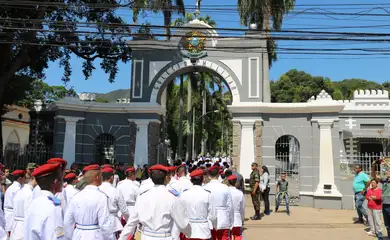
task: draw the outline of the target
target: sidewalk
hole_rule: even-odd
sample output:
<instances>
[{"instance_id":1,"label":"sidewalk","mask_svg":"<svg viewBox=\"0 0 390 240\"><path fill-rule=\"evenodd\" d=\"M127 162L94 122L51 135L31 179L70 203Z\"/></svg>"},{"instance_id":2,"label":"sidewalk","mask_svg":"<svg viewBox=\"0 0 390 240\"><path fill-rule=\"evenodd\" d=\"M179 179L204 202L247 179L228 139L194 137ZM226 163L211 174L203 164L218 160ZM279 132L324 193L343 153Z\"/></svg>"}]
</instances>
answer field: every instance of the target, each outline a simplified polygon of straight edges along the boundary
<instances>
[{"instance_id":1,"label":"sidewalk","mask_svg":"<svg viewBox=\"0 0 390 240\"><path fill-rule=\"evenodd\" d=\"M286 215L282 206L280 212L272 212L270 216L265 216L259 221L246 220L244 234L245 240L266 239L278 239L301 240L344 240L348 239L363 240L376 239L365 234L363 225L358 224L358 225L352 223L352 218L356 215L355 211L349 210L331 210L297 207L292 207L290 216ZM247 206L246 211L246 217L247 219L254 214L251 206Z\"/></svg>"}]
</instances>

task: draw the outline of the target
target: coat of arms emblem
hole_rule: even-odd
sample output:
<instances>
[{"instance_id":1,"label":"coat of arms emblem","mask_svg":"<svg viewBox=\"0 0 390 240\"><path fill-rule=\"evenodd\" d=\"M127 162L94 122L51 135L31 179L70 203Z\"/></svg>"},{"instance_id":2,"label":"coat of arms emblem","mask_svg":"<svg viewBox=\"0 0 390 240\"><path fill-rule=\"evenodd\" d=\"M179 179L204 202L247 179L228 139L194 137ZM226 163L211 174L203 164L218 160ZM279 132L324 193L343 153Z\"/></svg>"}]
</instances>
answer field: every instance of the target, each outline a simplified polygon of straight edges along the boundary
<instances>
[{"instance_id":1,"label":"coat of arms emblem","mask_svg":"<svg viewBox=\"0 0 390 240\"><path fill-rule=\"evenodd\" d=\"M197 31L195 32L191 32L185 35L182 40L182 44L186 52L183 55L190 58L198 58L203 57L207 55L207 53L203 52L203 51L205 47L206 36L202 33Z\"/></svg>"}]
</instances>

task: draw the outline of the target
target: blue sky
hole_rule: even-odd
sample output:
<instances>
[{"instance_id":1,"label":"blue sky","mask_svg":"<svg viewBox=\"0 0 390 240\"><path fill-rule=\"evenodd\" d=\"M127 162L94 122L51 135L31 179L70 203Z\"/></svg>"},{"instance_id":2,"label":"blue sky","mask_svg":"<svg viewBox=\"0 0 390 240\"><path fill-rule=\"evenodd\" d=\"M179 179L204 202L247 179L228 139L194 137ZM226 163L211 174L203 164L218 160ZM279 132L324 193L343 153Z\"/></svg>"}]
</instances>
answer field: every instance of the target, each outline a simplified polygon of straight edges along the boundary
<instances>
[{"instance_id":1,"label":"blue sky","mask_svg":"<svg viewBox=\"0 0 390 240\"><path fill-rule=\"evenodd\" d=\"M385 14L390 13L390 3L384 4L385 0L330 0L326 1L320 0L296 0L295 13L285 17L283 28L287 30L338 31L390 33L390 26L376 26L389 23L390 15L385 17L371 16L338 16L320 14L327 11L349 13L366 12L378 14ZM389 73L389 58L385 56L339 56L278 54L279 60L274 63L270 71L270 80L277 79L291 68L305 71L313 75L326 76L334 80L342 80L346 78L360 78L375 81L379 83L390 80ZM95 65L97 69L90 80L84 80L81 69L81 61L75 57L72 60L73 73L69 85L74 87L77 92L98 92L103 93L118 89L130 88L131 63L120 64L120 71L114 83L109 83L107 75L99 69L98 61ZM210 15L217 23L217 27L224 28L241 28L237 11L235 11L237 0L202 0L202 6L201 15ZM278 41L279 47L298 48L383 48L390 49L390 43L385 42L381 43L331 42L301 41L297 42L291 41ZM57 63L51 63L46 73L46 82L51 85L62 85L61 78L62 72ZM163 25L163 16L146 12L144 20L154 25ZM117 13L131 23L131 11L121 9ZM378 4L367 6L327 6L323 4ZM195 5L195 0L185 0L186 5L190 8L187 12L191 12ZM305 11L320 13L313 15L304 14ZM214 10L210 8L224 8L224 10Z\"/></svg>"}]
</instances>

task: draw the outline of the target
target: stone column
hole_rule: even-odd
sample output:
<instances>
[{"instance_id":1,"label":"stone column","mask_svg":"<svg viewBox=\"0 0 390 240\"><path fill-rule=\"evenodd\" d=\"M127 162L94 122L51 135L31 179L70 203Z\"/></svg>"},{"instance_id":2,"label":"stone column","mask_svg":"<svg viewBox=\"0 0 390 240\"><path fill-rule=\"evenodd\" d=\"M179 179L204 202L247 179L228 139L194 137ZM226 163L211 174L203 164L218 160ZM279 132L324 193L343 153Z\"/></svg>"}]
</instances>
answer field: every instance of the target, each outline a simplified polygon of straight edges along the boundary
<instances>
[{"instance_id":1,"label":"stone column","mask_svg":"<svg viewBox=\"0 0 390 240\"><path fill-rule=\"evenodd\" d=\"M262 121L257 120L255 123L255 145L256 161L259 165L260 167L262 164Z\"/></svg>"},{"instance_id":2,"label":"stone column","mask_svg":"<svg viewBox=\"0 0 390 240\"><path fill-rule=\"evenodd\" d=\"M136 123L136 139L135 143L134 162L134 167L139 168L137 167L141 167L146 164L149 164L149 123L158 121L159 120L149 119L130 119L127 121L132 122Z\"/></svg>"},{"instance_id":3,"label":"stone column","mask_svg":"<svg viewBox=\"0 0 390 240\"><path fill-rule=\"evenodd\" d=\"M231 159L232 157L232 165L237 168L238 172L239 170L240 160L240 156L241 138L241 125L239 121L233 119L232 121L233 125L233 129L232 134L233 135L232 152Z\"/></svg>"},{"instance_id":4,"label":"stone column","mask_svg":"<svg viewBox=\"0 0 390 240\"><path fill-rule=\"evenodd\" d=\"M320 142L319 173L319 183L316 191L313 196L328 197L326 196L333 197L341 197L342 195L338 190L334 180L334 166L333 151L332 134L332 130L334 119L319 119L314 121L318 122L320 130Z\"/></svg>"},{"instance_id":5,"label":"stone column","mask_svg":"<svg viewBox=\"0 0 390 240\"><path fill-rule=\"evenodd\" d=\"M255 153L254 132L254 128L255 120L240 120L241 126L241 138L240 157L239 172L243 175L244 179L249 178L251 171L251 165L255 160Z\"/></svg>"},{"instance_id":6,"label":"stone column","mask_svg":"<svg viewBox=\"0 0 390 240\"><path fill-rule=\"evenodd\" d=\"M129 139L129 163L134 166L134 162L135 146L136 142L137 126L134 122L131 121L129 125Z\"/></svg>"},{"instance_id":7,"label":"stone column","mask_svg":"<svg viewBox=\"0 0 390 240\"><path fill-rule=\"evenodd\" d=\"M149 143L148 147L149 165L153 165L157 164L157 158L159 153L158 150L160 142L160 124L161 122L157 120L154 120L150 122L148 129L148 136L149 140L148 143Z\"/></svg>"},{"instance_id":8,"label":"stone column","mask_svg":"<svg viewBox=\"0 0 390 240\"><path fill-rule=\"evenodd\" d=\"M76 148L76 135L77 131L76 130L77 123L79 120L83 120L86 118L80 117L62 116L60 115L55 117L58 119L64 119L66 125L65 126L65 134L63 148L63 154L62 158L66 160L67 162L67 168L71 168L69 167L75 162Z\"/></svg>"}]
</instances>

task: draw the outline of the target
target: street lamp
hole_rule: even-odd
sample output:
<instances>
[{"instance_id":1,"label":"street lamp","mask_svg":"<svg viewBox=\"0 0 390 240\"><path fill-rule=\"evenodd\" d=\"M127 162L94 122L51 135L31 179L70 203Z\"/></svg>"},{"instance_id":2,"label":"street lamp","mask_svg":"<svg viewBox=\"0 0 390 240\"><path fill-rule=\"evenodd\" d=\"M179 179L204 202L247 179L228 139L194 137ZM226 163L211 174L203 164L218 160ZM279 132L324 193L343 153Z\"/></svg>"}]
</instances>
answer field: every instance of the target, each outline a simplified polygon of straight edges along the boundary
<instances>
[{"instance_id":1,"label":"street lamp","mask_svg":"<svg viewBox=\"0 0 390 240\"><path fill-rule=\"evenodd\" d=\"M220 110L209 111L202 115L197 118L195 118L195 110L194 108L193 114L192 131L192 155L194 158L195 154L195 126L196 122L203 118L205 116L211 113L218 113L219 111ZM204 147L205 145L203 141L204 141L202 136L202 151L204 155Z\"/></svg>"}]
</instances>

